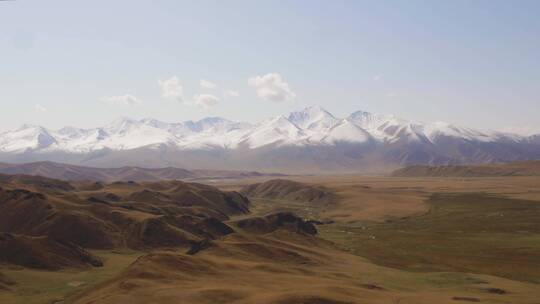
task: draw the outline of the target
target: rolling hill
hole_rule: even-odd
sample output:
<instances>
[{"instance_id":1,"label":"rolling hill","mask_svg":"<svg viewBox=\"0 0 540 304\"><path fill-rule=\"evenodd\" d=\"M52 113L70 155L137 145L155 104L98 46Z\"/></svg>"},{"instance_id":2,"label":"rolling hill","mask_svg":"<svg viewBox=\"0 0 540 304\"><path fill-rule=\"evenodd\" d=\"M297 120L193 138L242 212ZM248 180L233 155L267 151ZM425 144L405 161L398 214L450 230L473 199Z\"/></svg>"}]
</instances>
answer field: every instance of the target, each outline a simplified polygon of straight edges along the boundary
<instances>
[{"instance_id":1,"label":"rolling hill","mask_svg":"<svg viewBox=\"0 0 540 304\"><path fill-rule=\"evenodd\" d=\"M263 174L258 172L248 171L214 170L188 170L174 167L158 168L129 167L109 168L101 168L80 166L46 161L39 162L16 164L0 163L0 173L7 174L17 174L41 176L56 179L72 181L101 181L105 182L122 181L148 181L171 180L189 180L206 179L239 178L252 177L266 175L280 175L278 174Z\"/></svg>"},{"instance_id":2,"label":"rolling hill","mask_svg":"<svg viewBox=\"0 0 540 304\"><path fill-rule=\"evenodd\" d=\"M95 249L128 248L136 249L175 246L187 246L192 242L208 238L212 239L232 232L232 229L221 222L234 214L248 214L249 200L236 192L223 192L211 186L177 181L137 183L133 182L117 182L110 184L86 182L73 184L43 177L18 175L12 176L0 175L0 232L8 233L1 238L7 249L28 248L24 252L33 252L30 248L43 248L35 251L36 255L51 251L65 253L77 257L83 253L76 248ZM7 259L17 258L10 255L2 256ZM44 262L38 265L50 265Z\"/></svg>"},{"instance_id":3,"label":"rolling hill","mask_svg":"<svg viewBox=\"0 0 540 304\"><path fill-rule=\"evenodd\" d=\"M289 180L281 179L274 179L262 183L258 183L245 186L239 191L243 194L249 197L268 199L275 200L294 201L316 203L323 203L328 202L334 198L334 195L329 191L319 186L315 186Z\"/></svg>"}]
</instances>

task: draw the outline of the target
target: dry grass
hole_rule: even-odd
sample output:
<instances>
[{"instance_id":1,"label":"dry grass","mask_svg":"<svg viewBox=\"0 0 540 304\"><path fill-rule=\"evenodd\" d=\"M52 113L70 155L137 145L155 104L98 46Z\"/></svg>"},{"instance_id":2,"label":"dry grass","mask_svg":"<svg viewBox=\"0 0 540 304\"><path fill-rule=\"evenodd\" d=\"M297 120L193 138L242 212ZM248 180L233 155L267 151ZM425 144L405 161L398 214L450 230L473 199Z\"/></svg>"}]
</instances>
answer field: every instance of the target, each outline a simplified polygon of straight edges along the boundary
<instances>
[{"instance_id":1,"label":"dry grass","mask_svg":"<svg viewBox=\"0 0 540 304\"><path fill-rule=\"evenodd\" d=\"M94 251L92 252L104 260L104 266L100 268L91 268L82 271L79 269L71 269L59 271L47 271L27 269L18 267L6 267L2 268L2 272L10 279L17 283L11 286L11 291L4 292L0 291L0 303L5 304L31 304L54 303L54 301L60 301L84 289L92 288L97 284L113 277L117 275L125 269L143 253L127 251L122 252Z\"/></svg>"},{"instance_id":2,"label":"dry grass","mask_svg":"<svg viewBox=\"0 0 540 304\"><path fill-rule=\"evenodd\" d=\"M318 205L300 201L253 199L252 214L235 216L232 220L277 211L293 211L310 218L332 220L335 224L319 226L320 238L280 231L267 235L235 233L213 241L209 247L194 255L187 255L181 250L163 252L157 249L128 266L138 255L119 256L122 262L109 264L90 273L82 271L42 272L12 269L0 271L17 283L15 291L0 291L0 303L49 303L53 299L67 298L66 303L238 303L331 303L335 304L348 303L459 303L463 301L479 301L483 303L538 303L540 288L536 282L540 244L536 228L537 209L540 204L540 177L484 178L405 178L342 176L296 176L292 180L323 186L337 196L330 204ZM214 184L225 190L237 190L246 184L266 180L258 178L238 181L223 181ZM113 191L124 196L124 186L117 186ZM502 222L500 217L487 217L501 213L510 215ZM103 257L112 253L98 253Z\"/></svg>"}]
</instances>

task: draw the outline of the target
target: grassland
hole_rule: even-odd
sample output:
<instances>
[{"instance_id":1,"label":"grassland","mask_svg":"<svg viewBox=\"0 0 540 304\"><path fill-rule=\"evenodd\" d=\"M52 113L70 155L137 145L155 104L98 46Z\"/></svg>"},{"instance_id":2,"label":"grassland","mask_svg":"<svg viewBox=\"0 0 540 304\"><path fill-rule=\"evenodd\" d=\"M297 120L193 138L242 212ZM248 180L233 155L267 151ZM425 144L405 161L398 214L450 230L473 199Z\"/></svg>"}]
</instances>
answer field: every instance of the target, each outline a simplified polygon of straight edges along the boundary
<instances>
[{"instance_id":1,"label":"grassland","mask_svg":"<svg viewBox=\"0 0 540 304\"><path fill-rule=\"evenodd\" d=\"M7 304L33 304L54 303L61 302L80 291L84 289L90 289L94 286L115 276L125 269L143 253L132 251L91 251L104 260L104 267L96 268L88 268L88 270L78 270L48 271L35 270L24 268L11 267L1 268L3 273L18 284L11 286L12 291L8 292L0 292L0 303Z\"/></svg>"},{"instance_id":2,"label":"grassland","mask_svg":"<svg viewBox=\"0 0 540 304\"><path fill-rule=\"evenodd\" d=\"M320 237L331 241L348 252L364 257L377 264L409 271L422 272L445 271L488 274L520 281L540 283L540 204L540 200L522 199L518 197L536 198L536 187L530 187L531 179L508 178L438 179L398 179L388 178L386 183L381 183L381 179L358 178L357 183L331 177L323 184L338 193L341 199L334 206L321 208L307 202L297 202L261 199L254 199L253 213L263 214L278 210L292 211L307 218L334 222L318 226ZM314 177L305 177L312 182Z\"/></svg>"},{"instance_id":3,"label":"grassland","mask_svg":"<svg viewBox=\"0 0 540 304\"><path fill-rule=\"evenodd\" d=\"M540 202L505 198L493 195L470 193L472 194L433 194L428 201L430 208L424 215L412 216L379 222L361 222L345 224L337 224L320 226L321 237L335 242L348 251L367 258L378 264L411 271L447 271L488 274L516 280L540 283L540 207Z\"/></svg>"},{"instance_id":4,"label":"grassland","mask_svg":"<svg viewBox=\"0 0 540 304\"><path fill-rule=\"evenodd\" d=\"M256 236L238 232L213 242L212 246L193 256L184 254L185 250L173 252L154 252L133 263L143 252L92 251L105 261L104 267L85 270L41 271L3 266L0 271L16 283L8 292L0 292L0 303L54 303L64 299L64 303L163 303L167 302L198 303L347 303L452 304L472 302L538 304L540 296L540 177L457 178L400 178L345 176L299 176L290 178L305 183L324 186L335 195L335 200L328 204L276 199L251 198L250 214L232 216L231 221L278 211L292 211L306 218L319 220L328 223L318 226L319 238L284 233ZM238 181L218 181L220 189L237 190L247 183L261 182L264 178Z\"/></svg>"},{"instance_id":5,"label":"grassland","mask_svg":"<svg viewBox=\"0 0 540 304\"><path fill-rule=\"evenodd\" d=\"M274 200L254 199L254 212L262 213L283 209L293 211L305 217L332 223L318 226L319 236L334 243L343 250L366 259L374 264L401 271L396 279L396 274L379 272L372 277L374 281L384 282L398 289L408 288L428 290L439 287L461 285L460 291L483 290L508 294L517 292L521 286L536 286L537 292L527 292L524 298L510 300L503 296L493 302L514 303L537 303L540 298L540 218L540 177L434 178L400 178L344 176L313 176L309 177L292 177L297 181L323 185L338 196L333 205L320 208L308 202L293 202ZM506 278L494 288L486 288L481 285L495 278ZM454 301L468 301L467 297L457 296ZM482 283L481 276L469 274L481 274L490 276ZM438 291L440 297L434 296L436 302L443 301L442 293ZM477 295L475 300L490 301ZM470 286L476 280L480 280L477 287Z\"/></svg>"}]
</instances>

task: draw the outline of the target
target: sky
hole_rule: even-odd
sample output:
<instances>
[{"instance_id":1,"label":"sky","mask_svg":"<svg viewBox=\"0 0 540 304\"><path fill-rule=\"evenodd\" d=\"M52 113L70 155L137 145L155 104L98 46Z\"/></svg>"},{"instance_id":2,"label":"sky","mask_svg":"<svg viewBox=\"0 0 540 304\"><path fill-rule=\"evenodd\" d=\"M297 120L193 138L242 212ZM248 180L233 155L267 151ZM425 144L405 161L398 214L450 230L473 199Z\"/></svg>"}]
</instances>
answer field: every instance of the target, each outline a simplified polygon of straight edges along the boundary
<instances>
[{"instance_id":1,"label":"sky","mask_svg":"<svg viewBox=\"0 0 540 304\"><path fill-rule=\"evenodd\" d=\"M36 124L55 129L68 125L87 128L104 125L119 117L152 118L172 122L216 116L237 120L253 122L318 104L340 118L358 110L395 115L415 121L444 121L480 129L493 129L529 133L540 130L540 1L431 1L337 1L280 1L76 0L16 0L0 2L0 130L15 128L24 123Z\"/></svg>"}]
</instances>

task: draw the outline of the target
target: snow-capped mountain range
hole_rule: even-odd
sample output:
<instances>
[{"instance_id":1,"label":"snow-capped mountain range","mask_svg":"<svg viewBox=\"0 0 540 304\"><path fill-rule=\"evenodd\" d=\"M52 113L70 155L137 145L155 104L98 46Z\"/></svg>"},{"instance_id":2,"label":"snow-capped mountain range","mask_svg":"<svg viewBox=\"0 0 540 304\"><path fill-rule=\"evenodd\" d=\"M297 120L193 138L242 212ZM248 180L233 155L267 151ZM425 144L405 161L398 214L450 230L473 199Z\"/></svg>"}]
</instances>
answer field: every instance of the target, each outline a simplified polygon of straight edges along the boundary
<instances>
[{"instance_id":1,"label":"snow-capped mountain range","mask_svg":"<svg viewBox=\"0 0 540 304\"><path fill-rule=\"evenodd\" d=\"M365 163L383 162L391 167L407 164L426 163L430 164L504 161L539 158L538 136L527 137L495 131L481 131L441 122L433 123L420 123L408 121L394 116L357 111L344 118L339 118L320 107L314 106L282 116L278 116L255 124L232 121L217 117L211 117L196 121L169 123L153 119L136 120L127 118L119 119L103 127L88 129L66 127L59 130L50 130L40 126L24 125L17 129L0 133L0 160L9 161L46 160L67 160L71 162L104 165L126 164L143 166L176 165L207 167L208 163L219 168L258 169L295 169L296 165L290 161L300 157L303 171L310 168L334 171L344 169L361 170ZM194 164L185 163L187 159L194 160ZM155 154L159 161L149 156Z\"/></svg>"}]
</instances>

